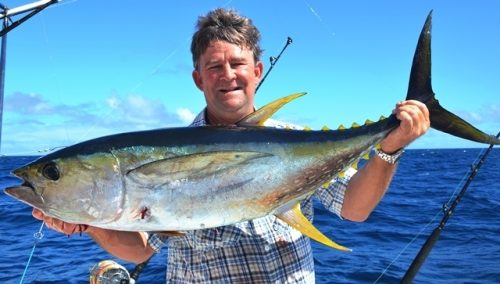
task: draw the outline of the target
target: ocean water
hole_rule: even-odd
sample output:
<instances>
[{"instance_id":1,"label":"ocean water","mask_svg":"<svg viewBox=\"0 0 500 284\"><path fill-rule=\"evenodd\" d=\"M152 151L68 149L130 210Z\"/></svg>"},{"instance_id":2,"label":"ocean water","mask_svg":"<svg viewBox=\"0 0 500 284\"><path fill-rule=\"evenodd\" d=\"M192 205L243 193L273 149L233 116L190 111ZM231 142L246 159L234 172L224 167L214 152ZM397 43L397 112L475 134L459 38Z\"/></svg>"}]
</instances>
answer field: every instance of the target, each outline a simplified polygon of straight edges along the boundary
<instances>
[{"instance_id":1,"label":"ocean water","mask_svg":"<svg viewBox=\"0 0 500 284\"><path fill-rule=\"evenodd\" d=\"M352 253L344 253L313 243L316 265L317 283L398 283L427 237L438 224L442 217L442 207L462 186L472 164L476 162L481 149L408 150L402 159L397 173L387 194L366 222L358 223L340 220L317 204L316 208L315 225L334 240L353 249ZM416 277L413 283L500 283L500 150L494 148L478 173L444 229L440 238ZM41 222L31 217L31 208L8 196L2 191L0 195L0 283L88 283L89 269L100 260L113 259L132 271L134 266L114 258L102 250L86 235L68 237L44 228L40 232ZM153 258L141 275L138 283L160 283L164 282L166 250ZM14 168L30 161L34 157L0 157L0 188L20 183L8 173ZM27 265L31 255L31 263Z\"/></svg>"}]
</instances>

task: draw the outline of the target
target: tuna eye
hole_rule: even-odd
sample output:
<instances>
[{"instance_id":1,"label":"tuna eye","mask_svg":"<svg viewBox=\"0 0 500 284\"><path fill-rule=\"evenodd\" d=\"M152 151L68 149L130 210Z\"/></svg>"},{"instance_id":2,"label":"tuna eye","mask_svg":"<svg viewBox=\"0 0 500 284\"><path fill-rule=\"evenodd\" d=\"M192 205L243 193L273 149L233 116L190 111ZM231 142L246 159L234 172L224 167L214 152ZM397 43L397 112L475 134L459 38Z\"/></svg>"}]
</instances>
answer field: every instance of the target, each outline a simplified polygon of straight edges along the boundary
<instances>
[{"instance_id":1,"label":"tuna eye","mask_svg":"<svg viewBox=\"0 0 500 284\"><path fill-rule=\"evenodd\" d=\"M60 177L59 169L58 169L56 164L53 162L48 162L42 169L42 175L46 178L50 180L57 181Z\"/></svg>"}]
</instances>

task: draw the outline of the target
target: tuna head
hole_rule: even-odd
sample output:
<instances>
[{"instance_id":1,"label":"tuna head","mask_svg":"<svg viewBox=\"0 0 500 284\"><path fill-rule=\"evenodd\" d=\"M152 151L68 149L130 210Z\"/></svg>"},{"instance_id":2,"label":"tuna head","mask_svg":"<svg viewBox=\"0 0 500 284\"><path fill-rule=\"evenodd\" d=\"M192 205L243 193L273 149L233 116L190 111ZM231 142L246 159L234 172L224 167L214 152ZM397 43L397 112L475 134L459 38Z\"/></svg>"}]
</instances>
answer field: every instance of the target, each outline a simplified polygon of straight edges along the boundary
<instances>
[{"instance_id":1,"label":"tuna head","mask_svg":"<svg viewBox=\"0 0 500 284\"><path fill-rule=\"evenodd\" d=\"M29 205L39 209L47 215L72 223L97 225L111 221L119 216L123 202L123 185L119 166L117 160L110 154L100 154L59 158L49 155L13 171L13 174L25 181L22 185L4 189L7 194Z\"/></svg>"}]
</instances>

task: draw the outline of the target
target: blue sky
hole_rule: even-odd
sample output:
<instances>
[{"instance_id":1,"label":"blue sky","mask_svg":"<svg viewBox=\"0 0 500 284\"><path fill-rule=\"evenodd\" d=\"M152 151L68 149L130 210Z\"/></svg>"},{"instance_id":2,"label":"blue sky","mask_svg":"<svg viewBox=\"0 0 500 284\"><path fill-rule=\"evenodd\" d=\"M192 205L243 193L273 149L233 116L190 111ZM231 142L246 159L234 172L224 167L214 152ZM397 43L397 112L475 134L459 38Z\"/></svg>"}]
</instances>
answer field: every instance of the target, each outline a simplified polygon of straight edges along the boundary
<instances>
[{"instance_id":1,"label":"blue sky","mask_svg":"<svg viewBox=\"0 0 500 284\"><path fill-rule=\"evenodd\" d=\"M289 35L293 40L257 94L256 107L294 92L305 91L309 94L287 105L275 117L317 129L325 125L333 128L390 114L395 103L405 97L412 57L420 30L429 11L433 8L433 88L442 105L490 134L496 134L500 128L500 16L500 1L330 1L308 0L278 1L175 1L95 0L65 0L43 11L8 34L8 40L2 144L1 154L37 154L46 149L64 146L103 135L127 131L186 125L205 105L204 97L191 80L192 65L189 45L197 17L216 7L234 8L252 19L262 32L263 61L268 69L270 56L277 56ZM477 147L482 146L430 130L426 136L412 144L413 148ZM1 2L11 8L31 2L7 0Z\"/></svg>"}]
</instances>

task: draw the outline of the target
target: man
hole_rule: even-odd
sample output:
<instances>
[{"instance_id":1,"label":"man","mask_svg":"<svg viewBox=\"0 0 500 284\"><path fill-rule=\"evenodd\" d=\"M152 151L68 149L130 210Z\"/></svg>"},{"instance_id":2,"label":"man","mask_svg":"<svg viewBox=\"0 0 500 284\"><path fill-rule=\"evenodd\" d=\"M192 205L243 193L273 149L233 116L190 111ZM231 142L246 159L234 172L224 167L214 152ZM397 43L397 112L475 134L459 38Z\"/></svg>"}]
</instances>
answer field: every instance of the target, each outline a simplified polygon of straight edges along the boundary
<instances>
[{"instance_id":1,"label":"man","mask_svg":"<svg viewBox=\"0 0 500 284\"><path fill-rule=\"evenodd\" d=\"M186 232L183 236L162 237L155 234L106 230L90 226L84 230L101 246L117 257L140 264L149 258L165 244L169 247L167 281L179 283L296 283L314 283L314 271L310 240L271 215L262 218L223 227ZM217 8L198 20L197 32L193 36L191 48L194 66L192 76L196 85L204 94L207 106L196 118L192 125L199 126L209 124L234 124L254 111L254 101L255 89L263 75L263 65L260 60L261 50L259 46L260 33L250 20L232 11ZM328 209L341 217L354 221L364 221L382 198L395 171L396 164L375 154L362 169L344 178L337 179L328 189L319 191L315 195ZM430 126L427 108L421 103L414 100L397 103L394 113L402 123L381 142L381 151L390 156L398 152L414 140L425 133ZM45 216L34 208L33 217L43 220L50 228L66 234L73 233L78 226ZM313 215L312 202L310 197L301 204L304 214L311 219ZM269 126L276 125L271 121Z\"/></svg>"}]
</instances>

